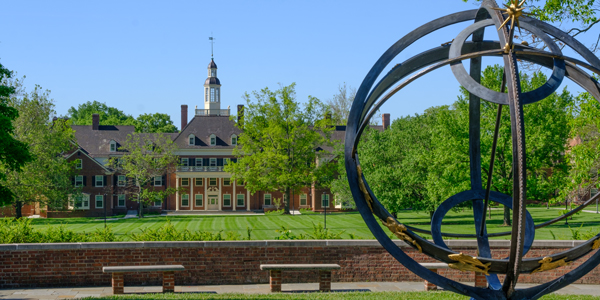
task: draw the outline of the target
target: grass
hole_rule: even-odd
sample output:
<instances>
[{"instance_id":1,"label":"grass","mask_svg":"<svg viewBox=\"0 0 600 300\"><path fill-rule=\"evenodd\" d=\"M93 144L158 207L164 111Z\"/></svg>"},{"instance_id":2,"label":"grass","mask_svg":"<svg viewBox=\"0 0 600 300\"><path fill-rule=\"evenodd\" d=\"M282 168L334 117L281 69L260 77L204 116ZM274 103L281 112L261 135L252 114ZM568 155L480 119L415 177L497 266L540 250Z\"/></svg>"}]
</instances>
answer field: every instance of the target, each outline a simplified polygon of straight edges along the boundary
<instances>
[{"instance_id":1,"label":"grass","mask_svg":"<svg viewBox=\"0 0 600 300\"><path fill-rule=\"evenodd\" d=\"M324 214L306 214L304 215L241 215L215 216L211 215L197 216L174 216L168 218L177 229L201 230L215 232L222 230L235 232L243 237L247 236L247 227L252 228L252 240L268 240L273 239L279 235L276 230L284 226L297 235L304 233L312 233L313 224L324 223ZM358 239L374 239L359 213L355 212L335 214L327 214L327 228L335 232L345 230L341 238L350 238L349 234L353 234ZM115 234L124 240L128 240L127 234L134 233L139 233L141 228L157 228L163 225L168 217L151 217L140 219L124 219L106 222L112 227ZM104 222L95 218L67 218L63 219L33 219L33 226L37 229L43 229L47 226L64 224L67 228L77 232L91 232L98 228L103 228ZM466 209L459 212L449 212L445 218L442 227L442 231L456 233L474 233L474 226L472 212ZM554 235L557 239L568 240L573 239L570 228L562 221L536 231L536 240L552 240ZM600 232L600 216L592 213L582 212L569 221L569 225L575 230ZM428 212L405 211L398 214L399 221L423 229L430 229ZM559 209L538 207L529 208L536 224L547 221L559 216ZM510 227L502 227L502 210L493 210L491 219L488 219L488 233L510 231ZM505 235L496 239L509 239Z\"/></svg>"},{"instance_id":2,"label":"grass","mask_svg":"<svg viewBox=\"0 0 600 300\"><path fill-rule=\"evenodd\" d=\"M431 291L429 292L361 292L335 293L285 293L263 294L219 294L197 293L181 293L159 294L139 294L133 295L111 296L96 298L83 298L86 299L158 299L237 299L241 300L260 299L285 300L283 299L296 300L335 300L339 299L358 300L366 299L373 300L404 299L409 300L430 300L447 299L451 300L456 299L470 299L467 297L448 292L437 292ZM546 300L587 300L600 299L600 297L583 295L560 295L552 294L540 298Z\"/></svg>"}]
</instances>

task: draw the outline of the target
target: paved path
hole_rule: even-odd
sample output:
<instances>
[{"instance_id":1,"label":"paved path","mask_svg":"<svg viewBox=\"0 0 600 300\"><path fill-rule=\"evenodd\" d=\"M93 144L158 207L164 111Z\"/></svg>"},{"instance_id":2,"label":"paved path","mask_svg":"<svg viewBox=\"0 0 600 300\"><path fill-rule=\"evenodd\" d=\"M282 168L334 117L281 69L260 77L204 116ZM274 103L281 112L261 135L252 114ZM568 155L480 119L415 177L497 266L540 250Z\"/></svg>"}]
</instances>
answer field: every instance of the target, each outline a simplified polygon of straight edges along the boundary
<instances>
[{"instance_id":1,"label":"paved path","mask_svg":"<svg viewBox=\"0 0 600 300\"><path fill-rule=\"evenodd\" d=\"M112 287L79 287L77 288L50 288L28 289L0 289L0 299L63 299L104 296L112 294ZM393 291L423 291L424 287L423 282L367 282L337 283L333 282L332 287L333 292L354 291L374 292ZM222 293L269 293L269 284L255 284L253 285L227 285L205 286L175 286L175 292L191 292ZM571 285L558 291L557 294L574 294L598 296L600 300L600 285ZM283 284L282 287L283 292L310 292L318 290L318 283L302 283L300 284ZM156 293L161 292L161 286L133 286L131 287L125 287L125 293ZM519 284L516 288L524 288L534 286L530 284Z\"/></svg>"}]
</instances>

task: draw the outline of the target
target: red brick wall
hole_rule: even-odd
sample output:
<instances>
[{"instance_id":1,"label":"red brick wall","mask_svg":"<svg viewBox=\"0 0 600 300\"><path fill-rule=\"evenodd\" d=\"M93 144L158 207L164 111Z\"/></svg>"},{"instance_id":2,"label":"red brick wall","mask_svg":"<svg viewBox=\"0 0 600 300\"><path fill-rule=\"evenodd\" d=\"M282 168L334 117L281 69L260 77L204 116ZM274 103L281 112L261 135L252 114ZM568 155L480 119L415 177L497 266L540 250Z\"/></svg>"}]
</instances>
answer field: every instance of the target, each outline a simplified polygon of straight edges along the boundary
<instances>
[{"instance_id":1,"label":"red brick wall","mask_svg":"<svg viewBox=\"0 0 600 300\"><path fill-rule=\"evenodd\" d=\"M102 273L102 266L172 264L183 264L187 270L175 273L176 285L199 285L269 283L268 272L260 270L260 264L287 263L338 263L342 268L332 272L332 282L390 281L422 281L396 261L382 248L369 241L350 242L338 241L328 243L340 246L327 246L325 241L250 241L246 242L155 242L133 243L99 243L26 245L0 245L0 288L66 286L110 286L111 275ZM577 266L592 254L566 267L532 275L521 275L519 283L542 283L558 277ZM161 272L144 273L125 273L125 285L161 285ZM317 274L312 272L283 272L283 282L316 282ZM438 270L441 275L463 282L475 281L473 273L454 270ZM528 257L540 257L566 250L566 248L533 248ZM596 269L575 283L600 284L600 267ZM405 247L405 251L419 262L435 262L431 258ZM495 258L506 257L509 249L493 249ZM452 249L471 255L475 254L473 247Z\"/></svg>"}]
</instances>

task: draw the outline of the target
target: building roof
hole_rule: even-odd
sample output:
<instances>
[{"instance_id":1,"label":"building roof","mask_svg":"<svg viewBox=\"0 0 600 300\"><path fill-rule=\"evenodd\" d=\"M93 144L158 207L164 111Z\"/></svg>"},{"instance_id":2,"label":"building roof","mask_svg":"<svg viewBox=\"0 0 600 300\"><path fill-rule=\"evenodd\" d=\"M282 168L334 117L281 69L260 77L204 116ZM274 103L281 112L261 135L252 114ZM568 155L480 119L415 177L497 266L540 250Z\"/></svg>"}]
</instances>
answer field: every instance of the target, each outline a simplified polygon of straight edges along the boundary
<instances>
[{"instance_id":1,"label":"building roof","mask_svg":"<svg viewBox=\"0 0 600 300\"><path fill-rule=\"evenodd\" d=\"M215 68L213 69L217 69L217 65L216 64L214 61L214 59L211 59L211 61L208 66L208 69Z\"/></svg>"},{"instance_id":2,"label":"building roof","mask_svg":"<svg viewBox=\"0 0 600 300\"><path fill-rule=\"evenodd\" d=\"M113 140L117 143L117 150L121 145L122 143L126 141L128 135L135 131L135 127L128 125L100 125L98 130L93 130L91 125L73 125L72 127L75 132L75 137L78 145L86 150L91 157L105 157L111 154L115 154L115 152L110 152L110 141Z\"/></svg>"},{"instance_id":3,"label":"building roof","mask_svg":"<svg viewBox=\"0 0 600 300\"><path fill-rule=\"evenodd\" d=\"M218 78L214 77L208 77L205 82L205 85L214 84L220 85L220 82Z\"/></svg>"},{"instance_id":4,"label":"building roof","mask_svg":"<svg viewBox=\"0 0 600 300\"><path fill-rule=\"evenodd\" d=\"M183 129L174 140L174 142L179 149L204 149L208 148L221 149L232 149L236 146L231 145L231 136L234 135L240 136L241 130L237 128L234 121L230 120L228 116L195 116ZM196 145L189 145L189 141L188 138L191 133L196 137ZM210 137L213 133L216 138L216 146L210 146Z\"/></svg>"}]
</instances>

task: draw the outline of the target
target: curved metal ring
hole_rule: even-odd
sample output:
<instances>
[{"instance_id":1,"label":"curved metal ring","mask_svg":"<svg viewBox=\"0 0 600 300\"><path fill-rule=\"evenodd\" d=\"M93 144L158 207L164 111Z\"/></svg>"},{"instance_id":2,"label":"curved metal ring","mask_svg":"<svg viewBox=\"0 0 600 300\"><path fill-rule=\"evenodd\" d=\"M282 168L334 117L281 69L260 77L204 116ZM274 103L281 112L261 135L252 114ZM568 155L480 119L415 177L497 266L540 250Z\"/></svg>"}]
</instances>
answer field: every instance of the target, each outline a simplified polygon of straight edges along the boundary
<instances>
[{"instance_id":1,"label":"curved metal ring","mask_svg":"<svg viewBox=\"0 0 600 300\"><path fill-rule=\"evenodd\" d=\"M466 71L462 62L456 62L451 65L451 69L459 83L471 93L485 100L499 104L508 105L508 94L491 90L476 82ZM555 58L554 60L553 73L545 84L534 90L521 94L521 99L524 104L530 104L546 98L554 92L561 84L565 74L565 64L563 60ZM472 24L462 31L455 39L450 48L449 58L460 57L465 39L475 31L482 28L494 25L494 21L489 19ZM553 56L563 56L560 48L545 34L540 30L532 26L527 23L523 22L522 27L528 30L543 40L548 45Z\"/></svg>"}]
</instances>

